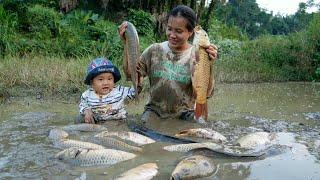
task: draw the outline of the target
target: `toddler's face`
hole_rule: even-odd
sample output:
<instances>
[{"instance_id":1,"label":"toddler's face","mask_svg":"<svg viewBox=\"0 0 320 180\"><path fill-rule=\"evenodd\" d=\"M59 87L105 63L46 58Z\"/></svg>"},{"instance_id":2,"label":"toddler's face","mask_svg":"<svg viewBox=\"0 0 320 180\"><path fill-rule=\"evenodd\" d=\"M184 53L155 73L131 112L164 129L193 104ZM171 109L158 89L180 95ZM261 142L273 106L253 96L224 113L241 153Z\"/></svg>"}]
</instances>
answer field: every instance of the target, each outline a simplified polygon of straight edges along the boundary
<instances>
[{"instance_id":1,"label":"toddler's face","mask_svg":"<svg viewBox=\"0 0 320 180\"><path fill-rule=\"evenodd\" d=\"M98 95L105 95L109 93L113 89L115 84L114 81L114 77L112 73L102 73L100 74L94 78L93 78L92 82L92 86L95 91Z\"/></svg>"}]
</instances>

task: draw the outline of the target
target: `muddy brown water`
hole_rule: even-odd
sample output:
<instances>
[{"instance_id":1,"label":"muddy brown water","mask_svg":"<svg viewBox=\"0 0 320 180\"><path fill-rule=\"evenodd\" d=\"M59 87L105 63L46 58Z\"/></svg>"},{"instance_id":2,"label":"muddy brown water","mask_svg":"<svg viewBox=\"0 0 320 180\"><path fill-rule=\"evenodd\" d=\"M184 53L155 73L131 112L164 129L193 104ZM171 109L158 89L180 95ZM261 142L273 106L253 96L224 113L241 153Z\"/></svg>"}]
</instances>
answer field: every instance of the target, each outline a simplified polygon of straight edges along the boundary
<instances>
[{"instance_id":1,"label":"muddy brown water","mask_svg":"<svg viewBox=\"0 0 320 180\"><path fill-rule=\"evenodd\" d=\"M262 84L217 84L214 97L209 100L209 116L210 122L205 125L201 125L190 122L172 119L157 121L150 121L147 126L165 134L172 135L183 129L199 127L210 127L226 136L231 143L248 132L260 131L279 132L278 143L290 146L290 150L278 155L257 160L239 159L234 159L226 157L211 157L215 163L217 170L212 176L202 179L316 179L320 179L320 84L308 83L264 83ZM11 98L9 102L0 105L0 179L111 179L125 171L143 163L156 162L159 168L159 175L153 179L168 179L175 166L184 154L175 152L166 152L161 148L169 143L158 142L154 144L144 146L142 151L136 158L108 167L83 168L73 167L51 158L60 150L53 147L51 142L47 138L47 133L51 128L72 124L74 118L77 114L77 102L67 102L60 100L40 100L33 97ZM139 103L129 103L127 107L130 118L134 118L143 111L144 99ZM125 123L109 122L105 124L111 130L128 130ZM75 133L70 135L72 139L83 139L95 133Z\"/></svg>"}]
</instances>

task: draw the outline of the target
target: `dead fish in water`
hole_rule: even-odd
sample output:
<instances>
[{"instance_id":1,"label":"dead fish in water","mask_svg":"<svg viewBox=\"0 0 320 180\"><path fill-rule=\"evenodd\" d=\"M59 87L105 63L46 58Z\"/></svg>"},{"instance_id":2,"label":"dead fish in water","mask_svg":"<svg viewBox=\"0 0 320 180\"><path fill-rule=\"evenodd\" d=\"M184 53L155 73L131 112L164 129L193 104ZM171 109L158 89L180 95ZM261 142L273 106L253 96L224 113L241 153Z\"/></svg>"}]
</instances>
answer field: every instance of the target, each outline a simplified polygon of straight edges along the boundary
<instances>
[{"instance_id":1,"label":"dead fish in water","mask_svg":"<svg viewBox=\"0 0 320 180\"><path fill-rule=\"evenodd\" d=\"M82 123L80 124L75 124L69 125L62 127L63 130L68 131L74 131L91 132L95 132L106 131L107 129L107 128L101 125L96 124Z\"/></svg>"},{"instance_id":2,"label":"dead fish in water","mask_svg":"<svg viewBox=\"0 0 320 180\"><path fill-rule=\"evenodd\" d=\"M54 141L54 146L58 148L63 149L72 147L83 148L100 149L105 149L105 147L100 145L88 142L81 141L69 139L62 139Z\"/></svg>"},{"instance_id":3,"label":"dead fish in water","mask_svg":"<svg viewBox=\"0 0 320 180\"><path fill-rule=\"evenodd\" d=\"M271 139L272 140L276 138L276 134L275 133L261 132L255 132L246 135L240 138L236 141L236 145L238 145L241 147L251 149L255 148L259 146L264 146L271 143Z\"/></svg>"},{"instance_id":4,"label":"dead fish in water","mask_svg":"<svg viewBox=\"0 0 320 180\"><path fill-rule=\"evenodd\" d=\"M150 144L155 142L154 140L150 138L140 134L133 132L123 131L109 132L105 131L100 133L94 136L97 137L105 137L109 136L112 137L116 137L120 138L124 140L127 140L136 144L140 146L147 144Z\"/></svg>"},{"instance_id":5,"label":"dead fish in water","mask_svg":"<svg viewBox=\"0 0 320 180\"><path fill-rule=\"evenodd\" d=\"M218 144L208 142L206 143L195 143L181 144L165 146L164 145L163 149L169 151L173 152L171 151L183 152L187 152L193 149L201 148L205 148L209 146L216 146L216 148L222 148L222 146Z\"/></svg>"},{"instance_id":6,"label":"dead fish in water","mask_svg":"<svg viewBox=\"0 0 320 180\"><path fill-rule=\"evenodd\" d=\"M221 134L220 133L208 128L197 128L193 129L189 129L181 131L174 136L180 137L185 136L193 136L208 139L213 140L211 141L219 143L226 142L226 137Z\"/></svg>"},{"instance_id":7,"label":"dead fish in water","mask_svg":"<svg viewBox=\"0 0 320 180\"><path fill-rule=\"evenodd\" d=\"M130 74L130 77L126 77L129 79L133 82L133 85L136 93L135 97L138 101L138 90L139 76L137 72L137 67L140 57L139 41L138 34L135 27L132 23L128 22L127 23L127 27L125 33L125 38L126 40L124 48L124 60L123 64L125 72L129 72L126 74Z\"/></svg>"},{"instance_id":8,"label":"dead fish in water","mask_svg":"<svg viewBox=\"0 0 320 180\"><path fill-rule=\"evenodd\" d=\"M100 166L111 165L115 164L119 162L125 161L136 157L136 155L131 153L126 152L112 149L93 149L72 147L67 149L66 149L56 154L55 157L56 158L65 162L69 163L74 166L86 167L93 166Z\"/></svg>"},{"instance_id":9,"label":"dead fish in water","mask_svg":"<svg viewBox=\"0 0 320 180\"><path fill-rule=\"evenodd\" d=\"M67 138L69 135L68 133L61 129L55 128L56 129L52 129L49 131L48 138L52 140L58 140Z\"/></svg>"},{"instance_id":10,"label":"dead fish in water","mask_svg":"<svg viewBox=\"0 0 320 180\"><path fill-rule=\"evenodd\" d=\"M191 179L207 177L211 175L215 172L217 168L216 167L209 158L199 155L195 155L197 156L191 156L184 159L180 162L178 164L172 173L171 177L169 178L172 180L176 180Z\"/></svg>"},{"instance_id":11,"label":"dead fish in water","mask_svg":"<svg viewBox=\"0 0 320 180\"><path fill-rule=\"evenodd\" d=\"M211 151L215 154L220 155L231 157L250 157L255 158L264 155L264 152L249 152L245 151L245 149L234 148L229 146L218 144L211 142L205 142L201 143L192 143L186 144L170 145L162 148L168 151L187 152L194 150L200 149L198 150L205 149Z\"/></svg>"},{"instance_id":12,"label":"dead fish in water","mask_svg":"<svg viewBox=\"0 0 320 180\"><path fill-rule=\"evenodd\" d=\"M158 167L156 163L147 163L134 168L128 171L127 171L119 176L116 180L129 180L127 179L134 180L149 180L153 178L153 177L157 175L158 171Z\"/></svg>"},{"instance_id":13,"label":"dead fish in water","mask_svg":"<svg viewBox=\"0 0 320 180\"><path fill-rule=\"evenodd\" d=\"M131 151L142 152L142 148L130 145L122 141L116 139L112 137L105 136L101 137L102 136L99 136L91 138L92 142L102 145L109 148L121 150L126 151Z\"/></svg>"},{"instance_id":14,"label":"dead fish in water","mask_svg":"<svg viewBox=\"0 0 320 180\"><path fill-rule=\"evenodd\" d=\"M208 120L208 113L207 98L212 92L214 84L213 67L213 61L211 61L208 54L205 49L210 45L210 41L207 33L199 26L194 27L194 35L193 44L196 49L196 63L194 66L194 71L191 76L192 80L193 89L196 97L195 104L195 108L194 117L197 122L204 123Z\"/></svg>"}]
</instances>

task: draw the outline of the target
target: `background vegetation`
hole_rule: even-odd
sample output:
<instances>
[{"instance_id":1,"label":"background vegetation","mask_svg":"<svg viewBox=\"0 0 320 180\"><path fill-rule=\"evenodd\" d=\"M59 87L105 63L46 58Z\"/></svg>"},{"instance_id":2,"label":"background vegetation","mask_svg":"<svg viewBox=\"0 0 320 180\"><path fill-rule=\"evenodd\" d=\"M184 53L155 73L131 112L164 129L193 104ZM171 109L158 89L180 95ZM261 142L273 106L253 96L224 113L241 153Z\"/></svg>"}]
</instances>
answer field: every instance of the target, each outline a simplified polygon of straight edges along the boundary
<instances>
[{"instance_id":1,"label":"background vegetation","mask_svg":"<svg viewBox=\"0 0 320 180\"><path fill-rule=\"evenodd\" d=\"M117 1L113 0L99 0L95 1L75 0L53 0L49 1L39 0L0 0L0 99L12 95L16 96L24 92L35 94L78 94L86 88L82 82L84 77L87 64L93 57L104 56L110 59L121 69L123 56L123 46L117 34L117 27L123 20L128 20L135 24L139 34L142 52L150 43L165 41L164 33L166 12L178 4L185 4L193 8L197 14L201 25L207 30L212 42L219 47L219 59L215 62L217 82L257 82L290 81L320 81L320 13L307 13L306 8L313 6L320 7L311 0L306 3L301 3L297 12L293 15L283 16L259 8L255 0L230 0L226 3L222 0L214 0L206 2L205 0L148 0L144 1L132 0ZM61 2L75 4L66 8Z\"/></svg>"}]
</instances>

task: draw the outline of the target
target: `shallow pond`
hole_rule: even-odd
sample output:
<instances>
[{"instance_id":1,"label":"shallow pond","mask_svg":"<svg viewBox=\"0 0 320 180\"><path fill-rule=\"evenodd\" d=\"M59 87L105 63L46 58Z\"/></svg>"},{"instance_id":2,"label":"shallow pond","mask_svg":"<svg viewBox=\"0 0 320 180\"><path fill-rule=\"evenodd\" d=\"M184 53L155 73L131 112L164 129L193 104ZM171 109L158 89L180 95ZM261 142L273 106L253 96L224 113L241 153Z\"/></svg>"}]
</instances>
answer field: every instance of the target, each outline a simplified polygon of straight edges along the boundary
<instances>
[{"instance_id":1,"label":"shallow pond","mask_svg":"<svg viewBox=\"0 0 320 180\"><path fill-rule=\"evenodd\" d=\"M320 179L320 162L320 84L302 83L264 83L262 84L217 84L214 97L209 100L209 116L210 122L205 125L201 125L191 122L169 119L161 121L150 121L147 126L165 134L172 135L183 129L198 127L210 127L226 136L230 142L250 132L259 131L279 132L279 143L290 146L291 150L278 155L257 160L251 159L234 159L226 157L218 157L212 158L218 170L214 174L206 179ZM77 102L73 102L58 100L45 100L34 97L13 98L8 102L0 105L0 179L111 179L129 169L146 162L156 162L160 172L155 179L169 179L171 173L183 155L183 153L163 151L162 147L169 144L160 142L142 147L144 151L135 158L109 167L89 168L83 168L71 167L52 158L60 150L54 148L52 144L47 138L48 129L74 123L73 119L77 114ZM129 103L127 107L131 119L143 111L144 100L139 103ZM128 130L126 124L119 122L109 122L105 124L111 130ZM77 133L70 136L74 139L80 139L95 133Z\"/></svg>"}]
</instances>

